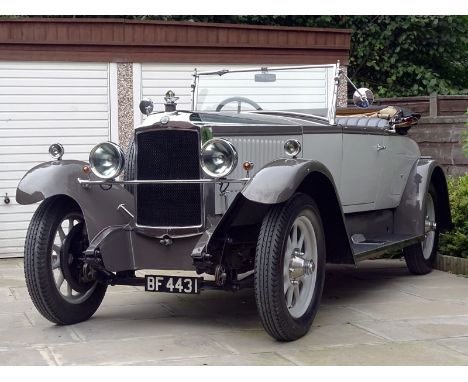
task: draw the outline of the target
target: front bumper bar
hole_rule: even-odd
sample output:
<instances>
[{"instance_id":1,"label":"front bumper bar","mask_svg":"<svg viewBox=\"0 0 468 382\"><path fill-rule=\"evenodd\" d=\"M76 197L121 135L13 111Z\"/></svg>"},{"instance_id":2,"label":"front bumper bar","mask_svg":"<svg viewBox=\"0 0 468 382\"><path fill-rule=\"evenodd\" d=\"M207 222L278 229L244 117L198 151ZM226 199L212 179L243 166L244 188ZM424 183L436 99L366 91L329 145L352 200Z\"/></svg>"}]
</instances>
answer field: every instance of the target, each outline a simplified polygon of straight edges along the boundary
<instances>
[{"instance_id":1,"label":"front bumper bar","mask_svg":"<svg viewBox=\"0 0 468 382\"><path fill-rule=\"evenodd\" d=\"M77 178L79 184L84 185L127 185L150 184L220 184L233 183L244 184L248 182L251 178L232 179L223 178L215 179L183 179L161 180L115 180L111 179L107 180L93 180Z\"/></svg>"}]
</instances>

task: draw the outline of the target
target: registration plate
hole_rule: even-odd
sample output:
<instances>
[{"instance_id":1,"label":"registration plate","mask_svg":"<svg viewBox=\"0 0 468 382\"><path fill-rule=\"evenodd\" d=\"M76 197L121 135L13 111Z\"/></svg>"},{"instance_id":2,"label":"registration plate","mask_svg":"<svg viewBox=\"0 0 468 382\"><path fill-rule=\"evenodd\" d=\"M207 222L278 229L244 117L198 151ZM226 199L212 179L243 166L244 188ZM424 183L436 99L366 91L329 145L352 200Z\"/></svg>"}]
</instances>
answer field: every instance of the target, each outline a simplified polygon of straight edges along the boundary
<instances>
[{"instance_id":1,"label":"registration plate","mask_svg":"<svg viewBox=\"0 0 468 382\"><path fill-rule=\"evenodd\" d=\"M185 294L200 294L201 283L203 279L202 277L189 277L169 276L149 275L145 275L145 291L152 292L180 293Z\"/></svg>"}]
</instances>

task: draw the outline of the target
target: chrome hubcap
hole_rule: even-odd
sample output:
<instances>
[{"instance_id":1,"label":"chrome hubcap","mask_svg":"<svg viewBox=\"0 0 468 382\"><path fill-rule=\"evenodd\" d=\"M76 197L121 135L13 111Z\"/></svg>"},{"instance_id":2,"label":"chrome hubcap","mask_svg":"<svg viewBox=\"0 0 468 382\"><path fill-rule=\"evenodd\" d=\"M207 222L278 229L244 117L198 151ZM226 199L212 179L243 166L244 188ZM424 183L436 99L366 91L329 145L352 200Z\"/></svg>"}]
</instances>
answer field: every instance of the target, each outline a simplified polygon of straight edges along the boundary
<instances>
[{"instance_id":1,"label":"chrome hubcap","mask_svg":"<svg viewBox=\"0 0 468 382\"><path fill-rule=\"evenodd\" d=\"M307 310L310 305L314 292L317 274L316 270L317 256L317 245L315 233L313 226L309 218L305 214L297 217L293 223L289 233L284 258L283 281L285 302L290 314L295 318L301 317Z\"/></svg>"},{"instance_id":2,"label":"chrome hubcap","mask_svg":"<svg viewBox=\"0 0 468 382\"><path fill-rule=\"evenodd\" d=\"M70 214L64 217L57 228L55 235L51 253L51 268L56 288L63 299L72 304L78 304L88 299L96 287L97 283L94 283L85 293L79 292L73 289L70 283L66 280L62 270L65 267L69 267L73 260L73 256L70 252L68 256L68 264L61 264L61 252L63 249L64 243L72 228L83 221L82 215L76 214Z\"/></svg>"},{"instance_id":3,"label":"chrome hubcap","mask_svg":"<svg viewBox=\"0 0 468 382\"><path fill-rule=\"evenodd\" d=\"M426 232L424 241L421 242L424 257L427 261L429 259L432 253L435 239L435 231L437 227L436 223L435 208L434 201L430 193L427 194L426 205L425 232Z\"/></svg>"}]
</instances>

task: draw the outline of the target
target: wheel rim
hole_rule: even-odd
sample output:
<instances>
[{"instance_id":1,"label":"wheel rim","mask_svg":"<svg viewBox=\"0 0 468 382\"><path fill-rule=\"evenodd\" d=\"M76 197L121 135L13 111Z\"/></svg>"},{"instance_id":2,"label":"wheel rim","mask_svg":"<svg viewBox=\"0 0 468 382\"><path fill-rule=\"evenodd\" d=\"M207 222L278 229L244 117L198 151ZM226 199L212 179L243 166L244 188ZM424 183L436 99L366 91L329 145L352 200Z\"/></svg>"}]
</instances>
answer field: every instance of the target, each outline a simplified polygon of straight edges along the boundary
<instances>
[{"instance_id":1,"label":"wheel rim","mask_svg":"<svg viewBox=\"0 0 468 382\"><path fill-rule=\"evenodd\" d=\"M58 292L63 299L72 304L79 304L87 300L96 288L97 282L94 283L87 291L83 293L73 289L71 285L64 276L63 267L65 266L69 266L73 259L73 254L69 254L69 264L62 264L61 257L61 253L64 243L72 228L78 224L83 222L83 218L81 214L76 213L72 213L66 215L60 222L56 230L51 251L51 268L53 280Z\"/></svg>"},{"instance_id":2,"label":"wheel rim","mask_svg":"<svg viewBox=\"0 0 468 382\"><path fill-rule=\"evenodd\" d=\"M291 227L288 237L284 257L283 272L284 296L287 308L292 317L299 318L304 315L311 303L314 293L317 275L317 242L315 232L312 224L309 218L305 214L301 214L295 219Z\"/></svg>"},{"instance_id":3,"label":"wheel rim","mask_svg":"<svg viewBox=\"0 0 468 382\"><path fill-rule=\"evenodd\" d=\"M428 232L427 231L424 241L421 242L424 259L429 260L432 254L436 234L435 230L432 230ZM432 196L429 192L426 198L426 204L425 225L431 226L435 226L436 221L434 200L433 200Z\"/></svg>"}]
</instances>

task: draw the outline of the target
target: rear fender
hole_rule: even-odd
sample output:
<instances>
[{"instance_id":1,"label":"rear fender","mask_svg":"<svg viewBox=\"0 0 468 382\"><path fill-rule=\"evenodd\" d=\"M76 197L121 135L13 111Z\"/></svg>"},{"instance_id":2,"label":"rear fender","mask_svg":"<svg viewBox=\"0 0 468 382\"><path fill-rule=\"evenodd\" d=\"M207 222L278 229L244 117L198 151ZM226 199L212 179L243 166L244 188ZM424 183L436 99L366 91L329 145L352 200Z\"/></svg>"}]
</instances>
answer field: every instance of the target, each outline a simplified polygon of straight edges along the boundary
<instances>
[{"instance_id":1,"label":"rear fender","mask_svg":"<svg viewBox=\"0 0 468 382\"><path fill-rule=\"evenodd\" d=\"M89 239L93 238L106 227L114 225L124 225L131 222L131 217L119 210L119 205L124 204L127 210L134 215L134 197L122 185L114 185L108 191L98 187L84 187L78 183L77 178L89 178L83 171L83 167L88 163L74 160L62 160L43 163L33 168L25 174L18 185L16 192L16 199L19 204L32 204L53 196L65 195L73 199L80 207L84 215ZM97 179L94 175L90 174L89 179Z\"/></svg>"},{"instance_id":2,"label":"rear fender","mask_svg":"<svg viewBox=\"0 0 468 382\"><path fill-rule=\"evenodd\" d=\"M425 230L425 215L424 217L426 197L428 191L431 183L434 184L437 194L437 213L439 217L438 222L438 227L440 231L447 230L452 228L452 222L448 195L447 182L443 171L436 161L428 159L419 159L415 164L412 169L409 177L399 205L395 210L394 229L395 233L402 234L410 234L419 235L424 234Z\"/></svg>"}]
</instances>

